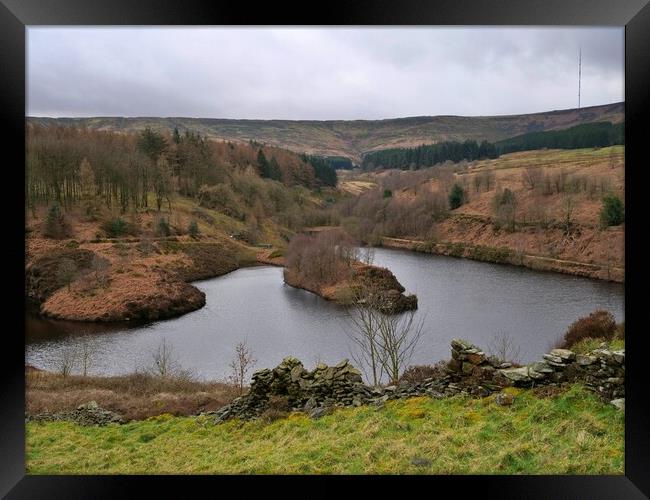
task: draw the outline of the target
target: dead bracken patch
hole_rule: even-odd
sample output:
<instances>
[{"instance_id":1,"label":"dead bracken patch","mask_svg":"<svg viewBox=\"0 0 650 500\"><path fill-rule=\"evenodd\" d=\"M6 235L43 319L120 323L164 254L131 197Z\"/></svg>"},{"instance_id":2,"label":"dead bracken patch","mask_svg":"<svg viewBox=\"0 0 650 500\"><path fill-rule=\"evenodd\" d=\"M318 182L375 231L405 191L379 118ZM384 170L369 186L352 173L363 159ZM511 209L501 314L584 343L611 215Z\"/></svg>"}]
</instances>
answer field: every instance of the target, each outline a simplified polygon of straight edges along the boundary
<instances>
[{"instance_id":1,"label":"dead bracken patch","mask_svg":"<svg viewBox=\"0 0 650 500\"><path fill-rule=\"evenodd\" d=\"M139 420L166 413L177 416L187 416L218 409L229 403L237 394L233 386L225 383L196 381L186 377L162 377L141 373L111 377L100 377L64 376L26 366L26 414L33 415L74 411L81 405L94 401L102 408L119 414L126 420Z\"/></svg>"}]
</instances>

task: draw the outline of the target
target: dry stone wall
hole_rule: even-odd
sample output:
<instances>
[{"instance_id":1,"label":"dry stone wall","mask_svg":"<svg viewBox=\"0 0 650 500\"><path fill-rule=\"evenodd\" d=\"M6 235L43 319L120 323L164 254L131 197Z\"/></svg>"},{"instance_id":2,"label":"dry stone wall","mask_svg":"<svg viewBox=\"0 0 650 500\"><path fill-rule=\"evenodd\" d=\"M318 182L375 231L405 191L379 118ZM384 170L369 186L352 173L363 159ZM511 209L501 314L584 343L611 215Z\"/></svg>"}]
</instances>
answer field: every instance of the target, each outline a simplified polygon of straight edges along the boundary
<instances>
[{"instance_id":1,"label":"dry stone wall","mask_svg":"<svg viewBox=\"0 0 650 500\"><path fill-rule=\"evenodd\" d=\"M451 343L451 359L441 375L418 382L370 388L363 383L360 372L346 360L334 366L320 364L312 371L306 370L300 361L292 357L286 358L275 368L258 371L253 376L249 393L236 399L230 404L214 412L203 413L214 418L215 424L232 418L251 419L257 418L268 409L270 399L275 396L285 397L290 410L304 412L315 418L322 416L334 407L357 406L368 404L380 405L389 400L420 396L439 398L462 394L484 397L510 386L530 387L580 381L588 389L620 408L624 408L624 394L625 352L598 349L586 355L581 355L565 349L554 349L541 360L526 366L518 367L488 355L478 347L464 340L454 339ZM501 392L498 404L509 404L508 395Z\"/></svg>"}]
</instances>

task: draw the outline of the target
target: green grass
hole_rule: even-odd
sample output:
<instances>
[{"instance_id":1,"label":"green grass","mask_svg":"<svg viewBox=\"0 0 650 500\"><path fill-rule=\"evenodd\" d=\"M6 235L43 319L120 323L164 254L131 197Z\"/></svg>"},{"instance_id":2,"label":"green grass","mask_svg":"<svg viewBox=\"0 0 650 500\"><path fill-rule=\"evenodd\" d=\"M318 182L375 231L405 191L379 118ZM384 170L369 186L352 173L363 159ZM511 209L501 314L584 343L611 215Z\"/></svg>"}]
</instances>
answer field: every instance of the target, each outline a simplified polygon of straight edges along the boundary
<instances>
[{"instance_id":1,"label":"green grass","mask_svg":"<svg viewBox=\"0 0 650 500\"><path fill-rule=\"evenodd\" d=\"M617 145L600 148L589 148L566 150L557 149L526 151L501 155L498 159L478 161L471 172L476 172L490 168L501 170L534 166L554 168L589 166L596 162L606 162L614 160L620 163L624 157L625 146Z\"/></svg>"},{"instance_id":2,"label":"green grass","mask_svg":"<svg viewBox=\"0 0 650 500\"><path fill-rule=\"evenodd\" d=\"M233 473L286 474L290 473L393 474L411 473L444 474L624 474L624 413L603 402L577 384L567 391L553 397L539 398L531 391L517 391L513 406L497 406L492 397L480 399L459 396L441 400L424 397L392 402L380 409L370 406L341 410L315 421L299 413L271 423L230 421L219 426L197 418L162 416L143 421L103 427L83 427L67 422L31 423L27 425L27 471L31 474L176 474ZM428 465L416 466L410 462L415 458L429 460Z\"/></svg>"},{"instance_id":3,"label":"green grass","mask_svg":"<svg viewBox=\"0 0 650 500\"><path fill-rule=\"evenodd\" d=\"M585 338L569 348L576 353L584 354L600 348L601 344L605 344L604 348L610 350L621 350L625 349L625 340L618 338L608 340L601 338Z\"/></svg>"}]
</instances>

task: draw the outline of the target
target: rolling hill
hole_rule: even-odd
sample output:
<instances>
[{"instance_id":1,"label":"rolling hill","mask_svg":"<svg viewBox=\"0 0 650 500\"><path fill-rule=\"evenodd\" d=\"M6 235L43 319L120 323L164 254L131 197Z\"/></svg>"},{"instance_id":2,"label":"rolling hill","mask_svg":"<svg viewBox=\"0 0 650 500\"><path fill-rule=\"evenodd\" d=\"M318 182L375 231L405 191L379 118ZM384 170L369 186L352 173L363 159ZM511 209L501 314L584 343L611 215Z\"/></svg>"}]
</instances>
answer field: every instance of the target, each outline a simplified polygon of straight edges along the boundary
<instances>
[{"instance_id":1,"label":"rolling hill","mask_svg":"<svg viewBox=\"0 0 650 500\"><path fill-rule=\"evenodd\" d=\"M46 125L55 124L117 131L140 130L148 126L154 129L171 131L176 127L182 132L189 129L211 138L245 142L252 140L314 155L341 156L360 162L362 155L368 152L393 147L410 147L442 141L461 141L466 139L496 141L531 132L558 130L585 123L608 121L618 124L624 120L624 102L604 105L531 114L478 117L448 116L426 116L379 120L294 121L290 120L250 120L170 117L165 118L145 117L124 118L119 117L63 118L28 117L28 122Z\"/></svg>"}]
</instances>

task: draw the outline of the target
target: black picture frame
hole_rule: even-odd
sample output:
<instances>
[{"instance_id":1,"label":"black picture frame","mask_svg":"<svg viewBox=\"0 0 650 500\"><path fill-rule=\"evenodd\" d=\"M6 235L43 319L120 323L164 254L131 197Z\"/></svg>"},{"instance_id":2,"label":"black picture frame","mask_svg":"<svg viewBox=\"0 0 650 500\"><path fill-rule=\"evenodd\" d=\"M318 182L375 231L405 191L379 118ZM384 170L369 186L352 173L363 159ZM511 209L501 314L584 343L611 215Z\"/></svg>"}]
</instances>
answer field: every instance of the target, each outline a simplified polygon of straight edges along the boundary
<instances>
[{"instance_id":1,"label":"black picture frame","mask_svg":"<svg viewBox=\"0 0 650 500\"><path fill-rule=\"evenodd\" d=\"M368 0L331 1L318 5L279 5L273 1L256 5L243 2L201 2L197 0L130 0L0 0L0 92L4 146L4 168L19 173L15 182L19 182L25 158L25 28L29 25L411 25L574 25L625 26L626 235L625 315L628 345L626 391L625 476L491 476L363 477L364 487L373 486L384 489L389 481L400 489L421 485L436 495L441 486L453 487L454 495L493 495L502 498L647 498L650 494L650 414L648 410L648 387L644 380L644 333L643 294L647 267L642 239L647 220L644 216L643 189L650 164L644 142L648 137L650 114L650 8L647 0L493 0L388 1ZM24 287L24 219L12 215L24 200L22 191L5 187L4 212L13 224L5 232L12 243L9 255L12 261L5 270L6 295L15 297L16 305L5 310L16 324L6 328L3 370L2 384L0 493L8 498L132 497L134 486L144 486L148 494L171 495L171 482L180 483L184 489L198 484L209 487L242 486L246 478L221 476L202 477L130 476L25 476L25 451L24 340L15 333L24 327L24 293L17 290ZM295 482L297 477L257 477L256 482L272 485L283 479ZM300 477L301 481L349 482L349 478ZM294 485L300 495L317 490Z\"/></svg>"}]
</instances>

